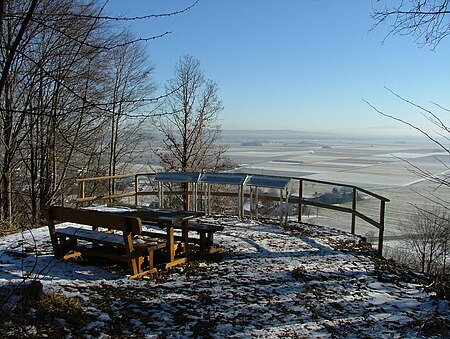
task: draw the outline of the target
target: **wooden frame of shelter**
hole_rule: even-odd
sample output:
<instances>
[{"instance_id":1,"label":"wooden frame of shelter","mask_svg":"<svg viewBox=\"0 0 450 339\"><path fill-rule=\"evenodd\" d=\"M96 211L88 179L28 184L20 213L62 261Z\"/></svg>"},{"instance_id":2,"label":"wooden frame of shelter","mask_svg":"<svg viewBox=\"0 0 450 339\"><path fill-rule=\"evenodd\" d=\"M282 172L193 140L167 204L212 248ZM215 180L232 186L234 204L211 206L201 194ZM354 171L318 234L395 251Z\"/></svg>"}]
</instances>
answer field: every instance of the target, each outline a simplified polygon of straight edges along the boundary
<instances>
[{"instance_id":1,"label":"wooden frame of shelter","mask_svg":"<svg viewBox=\"0 0 450 339\"><path fill-rule=\"evenodd\" d=\"M186 184L184 195L185 197L185 204L184 209L189 211L190 201L190 197L192 197L192 210L197 212L197 183L201 174L197 172L157 172L153 180L158 183L158 192L159 208L164 208L164 183L169 183ZM192 194L189 194L189 184L193 185L192 186Z\"/></svg>"},{"instance_id":2,"label":"wooden frame of shelter","mask_svg":"<svg viewBox=\"0 0 450 339\"><path fill-rule=\"evenodd\" d=\"M204 196L205 196L205 203L204 210L206 215L211 215L211 185L216 184L238 186L238 217L243 219L244 215L244 186L248 177L248 174L238 173L203 173L198 183L202 183L206 184Z\"/></svg>"},{"instance_id":3,"label":"wooden frame of shelter","mask_svg":"<svg viewBox=\"0 0 450 339\"><path fill-rule=\"evenodd\" d=\"M272 188L280 190L280 209L279 213L280 221L280 226L283 222L283 213L282 208L283 198L285 201L285 226L288 220L289 204L289 192L288 188L292 178L260 175L253 175L246 181L246 186L250 186L250 213L253 218L258 219L258 188ZM253 202L256 201L256 204Z\"/></svg>"}]
</instances>

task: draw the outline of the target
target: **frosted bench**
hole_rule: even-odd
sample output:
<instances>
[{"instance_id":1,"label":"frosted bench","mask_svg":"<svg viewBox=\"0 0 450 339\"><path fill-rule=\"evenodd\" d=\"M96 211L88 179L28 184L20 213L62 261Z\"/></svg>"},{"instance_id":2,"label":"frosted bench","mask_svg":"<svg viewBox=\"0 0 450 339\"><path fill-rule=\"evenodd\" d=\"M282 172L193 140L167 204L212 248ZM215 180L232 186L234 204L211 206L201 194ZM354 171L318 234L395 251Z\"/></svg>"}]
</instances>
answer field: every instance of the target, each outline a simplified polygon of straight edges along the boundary
<instances>
[{"instance_id":1,"label":"frosted bench","mask_svg":"<svg viewBox=\"0 0 450 339\"><path fill-rule=\"evenodd\" d=\"M56 206L43 206L43 212L47 220L54 253L57 259L66 259L83 254L110 259L116 261L128 263L131 279L150 273L156 272L153 256L153 251L166 247L165 239L152 239L142 235L142 223L140 218L99 211L68 208ZM56 227L55 221L73 223L78 225L63 226ZM84 229L81 225L91 226L93 229ZM111 230L118 231L122 234L113 234ZM110 231L100 231L104 229Z\"/></svg>"}]
</instances>

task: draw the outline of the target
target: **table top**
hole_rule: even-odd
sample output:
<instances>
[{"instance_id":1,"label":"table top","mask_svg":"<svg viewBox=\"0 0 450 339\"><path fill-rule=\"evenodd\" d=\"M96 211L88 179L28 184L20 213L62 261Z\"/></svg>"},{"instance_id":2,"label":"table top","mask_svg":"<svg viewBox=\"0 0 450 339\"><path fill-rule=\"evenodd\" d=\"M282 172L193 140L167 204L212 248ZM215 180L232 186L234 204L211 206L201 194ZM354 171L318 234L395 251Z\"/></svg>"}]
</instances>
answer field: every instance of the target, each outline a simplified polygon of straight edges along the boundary
<instances>
[{"instance_id":1,"label":"table top","mask_svg":"<svg viewBox=\"0 0 450 339\"><path fill-rule=\"evenodd\" d=\"M291 178L280 177L272 176L256 175L252 175L248 181L246 183L247 186L252 186L269 188L273 188L284 189L288 187L291 181Z\"/></svg>"},{"instance_id":2,"label":"table top","mask_svg":"<svg viewBox=\"0 0 450 339\"><path fill-rule=\"evenodd\" d=\"M154 178L154 181L161 182L183 183L187 183L190 182L194 183L198 182L199 176L200 178L200 173L196 172L157 172Z\"/></svg>"},{"instance_id":3,"label":"table top","mask_svg":"<svg viewBox=\"0 0 450 339\"><path fill-rule=\"evenodd\" d=\"M248 176L247 174L239 173L210 173L208 172L203 174L199 182L219 184L238 185L243 185L246 180Z\"/></svg>"},{"instance_id":4,"label":"table top","mask_svg":"<svg viewBox=\"0 0 450 339\"><path fill-rule=\"evenodd\" d=\"M177 221L181 221L194 218L203 216L204 214L203 212L187 211L182 210L162 209L139 209L137 210L121 211L120 214L127 216L139 217L143 222L148 221L152 221L156 222L163 221L173 222Z\"/></svg>"}]
</instances>

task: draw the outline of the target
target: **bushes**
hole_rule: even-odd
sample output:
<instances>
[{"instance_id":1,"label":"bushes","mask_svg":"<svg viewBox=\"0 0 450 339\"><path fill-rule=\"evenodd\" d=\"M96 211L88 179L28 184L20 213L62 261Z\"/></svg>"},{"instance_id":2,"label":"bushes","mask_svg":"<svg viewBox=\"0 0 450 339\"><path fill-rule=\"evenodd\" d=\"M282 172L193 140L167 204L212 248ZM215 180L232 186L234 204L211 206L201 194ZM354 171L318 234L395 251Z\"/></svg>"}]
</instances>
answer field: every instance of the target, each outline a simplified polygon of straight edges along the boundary
<instances>
[{"instance_id":1,"label":"bushes","mask_svg":"<svg viewBox=\"0 0 450 339\"><path fill-rule=\"evenodd\" d=\"M402 223L400 226L402 248L397 248L389 254L394 260L430 276L432 283L427 287L431 290L435 292L438 298L450 299L450 270L448 265L448 261L450 253L450 217L448 209L441 207L421 208L416 206L416 212L408 219L406 223Z\"/></svg>"}]
</instances>

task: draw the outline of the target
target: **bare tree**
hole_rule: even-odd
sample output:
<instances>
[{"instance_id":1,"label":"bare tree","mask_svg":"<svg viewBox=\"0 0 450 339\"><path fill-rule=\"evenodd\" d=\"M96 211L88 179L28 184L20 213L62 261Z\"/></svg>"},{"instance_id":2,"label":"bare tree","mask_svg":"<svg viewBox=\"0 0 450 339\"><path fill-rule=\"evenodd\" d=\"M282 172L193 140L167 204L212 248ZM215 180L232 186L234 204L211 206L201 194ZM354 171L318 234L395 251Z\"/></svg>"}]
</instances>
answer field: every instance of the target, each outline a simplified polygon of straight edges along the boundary
<instances>
[{"instance_id":1,"label":"bare tree","mask_svg":"<svg viewBox=\"0 0 450 339\"><path fill-rule=\"evenodd\" d=\"M429 45L435 48L450 32L450 25L445 21L450 13L447 0L407 0L405 1L377 1L372 16L375 22L374 27L378 27L382 24L388 24L390 28L388 35L392 34L407 35L414 36L419 43L423 45ZM420 114L425 118L425 122L431 125L431 129L413 124L392 114L381 111L373 105L367 102L375 111L384 116L406 125L422 134L448 154L450 154L450 148L447 144L450 137L450 128L441 117L442 114L447 114L450 110L436 103L432 103L434 107L431 109L427 108L403 97L389 89L387 90L400 100L408 104L413 108L420 111ZM404 160L409 164L412 171L421 177L443 186L450 187L450 183L448 174L450 171L450 165L436 157L436 161L442 165L443 169L440 173L433 173L417 166L411 162ZM437 203L440 199L432 199ZM440 206L445 204L439 203Z\"/></svg>"},{"instance_id":2,"label":"bare tree","mask_svg":"<svg viewBox=\"0 0 450 339\"><path fill-rule=\"evenodd\" d=\"M168 94L161 119L156 122L158 130L162 132L162 147L154 150L164 168L169 171L200 171L204 169L213 170L218 170L224 167L227 160L225 156L226 146L220 144L220 137L221 129L217 122L219 112L224 108L218 96L218 87L216 83L210 80L206 80L202 71L198 60L190 56L182 56L177 64L174 77L168 83L166 90Z\"/></svg>"},{"instance_id":3,"label":"bare tree","mask_svg":"<svg viewBox=\"0 0 450 339\"><path fill-rule=\"evenodd\" d=\"M39 208L41 204L64 202L64 195L71 194L75 188L75 179L80 176L106 174L110 171L114 172L121 161L119 154L134 142L131 135L136 134L141 122L131 123L124 120L137 117L134 113L146 103L153 102L156 98L143 97L152 93L150 87L143 85L151 73L151 67L141 67L146 56L139 53L141 42L148 41L170 34L166 32L156 36L135 38L121 33L124 28L117 29L116 23L132 20L147 20L181 14L196 5L196 0L191 6L176 12L144 15L132 18L105 16L104 8L109 1L93 0L0 0L0 229L14 225L26 230L31 223L39 222ZM35 275L35 267L27 272L14 290ZM15 320L12 312L1 315ZM113 137L105 143L106 132ZM23 213L20 220L16 215L19 211ZM120 130L127 130L123 137Z\"/></svg>"},{"instance_id":4,"label":"bare tree","mask_svg":"<svg viewBox=\"0 0 450 339\"><path fill-rule=\"evenodd\" d=\"M30 65L23 56L23 41L29 41L39 34L38 30L31 20L37 5L38 1L13 3L9 1L1 3L2 19L0 35L1 49L0 65L1 69L0 88L0 125L1 129L0 144L0 183L1 205L0 222L11 227L12 221L12 211L13 171L17 160L15 156L23 140L25 120L30 103L30 97L24 89L25 85L30 85L34 83L33 73L36 69ZM6 14L15 11L20 11L25 14L21 16L10 16Z\"/></svg>"},{"instance_id":5,"label":"bare tree","mask_svg":"<svg viewBox=\"0 0 450 339\"><path fill-rule=\"evenodd\" d=\"M2 219L11 224L13 212L12 205L16 206L18 210L23 210L23 193L28 191L30 195L31 220L38 220L39 205L52 202L71 169L73 159L80 156L80 150L86 150L81 145L100 122L101 116L96 108L90 107L88 103L98 97L98 79L93 80L100 67L91 65L102 50L91 47L89 40L96 34L96 41L100 40L98 20L94 18L73 22L63 21L60 13L85 15L97 13L97 8L92 5L81 6L75 1L68 1L63 4L51 0L39 2L39 12L35 12L9 65L2 98L2 120L0 125L5 136L3 144L2 189ZM15 13L21 9L13 7L13 2L9 2L8 13L2 34L6 37L15 37ZM49 20L43 25L37 13L45 13L46 19L53 19L49 16L51 12L62 20ZM18 170L13 179L13 168ZM13 205L13 195L15 191L16 199ZM28 190L24 190L23 184L27 184ZM14 4L25 4L25 0Z\"/></svg>"},{"instance_id":6,"label":"bare tree","mask_svg":"<svg viewBox=\"0 0 450 339\"><path fill-rule=\"evenodd\" d=\"M408 104L413 108L419 110L426 123L431 125L432 129L415 125L406 120L399 118L394 115L383 112L370 103L364 100L372 108L381 115L401 123L420 133L450 156L450 147L446 144L450 137L450 127L440 118L438 113L432 109L426 108L402 97L389 89L389 92L400 100ZM401 159L409 165L412 170L412 172L421 177L438 184L438 185L450 187L450 182L448 176L448 172L450 172L450 166L442 160L435 156L436 161L442 165L442 171L438 173L431 172L417 166L413 163L405 159ZM449 110L437 104L433 103L434 108L441 111L441 113L448 113Z\"/></svg>"},{"instance_id":7,"label":"bare tree","mask_svg":"<svg viewBox=\"0 0 450 339\"><path fill-rule=\"evenodd\" d=\"M390 30L388 34L412 35L420 45L428 45L434 48L450 33L450 27L446 21L446 17L450 13L448 0L403 0L395 1L383 0L377 2L374 6L374 10L372 16L375 22L375 28L381 24L386 24L390 25Z\"/></svg>"},{"instance_id":8,"label":"bare tree","mask_svg":"<svg viewBox=\"0 0 450 339\"><path fill-rule=\"evenodd\" d=\"M434 207L430 209L419 206L415 206L417 214L410 221L408 227L403 226L402 231L414 253L418 254L421 271L434 274L434 288L440 296L449 295L449 276L446 262L448 257L450 233L449 218L449 202L444 200L436 189L427 193L426 197ZM446 21L449 13L447 0L406 0L396 2L395 6L390 3L381 8L383 2L379 1L373 13L376 28L383 23L388 23L390 27L389 34L412 35L420 45L428 45L435 49L438 45L450 32L450 26ZM450 154L448 143L450 136L450 128L435 110L439 110L446 115L450 110L434 103L434 109L427 109L391 91L392 94L420 111L422 115L432 126L431 130L411 123L392 114L386 113L381 111L371 104L368 104L379 113L394 120L406 125L419 132L441 148L446 154ZM435 158L442 166L444 170L439 173L432 173L416 165L410 161L406 161L417 175L436 184L438 188L450 188L450 167L446 159Z\"/></svg>"},{"instance_id":9,"label":"bare tree","mask_svg":"<svg viewBox=\"0 0 450 339\"><path fill-rule=\"evenodd\" d=\"M23 210L26 216L30 210L32 220L38 220L40 204L53 203L70 193L78 176L114 173L121 162L120 153L134 144L142 119L129 120L140 107L152 101L150 88L144 86L140 79L149 78L151 67L147 69L136 67L146 56L136 54L140 43L165 36L169 31L156 36L134 38L117 30L116 23L132 20L147 20L179 14L191 9L196 3L179 11L160 14L150 14L132 18L107 16L103 10L108 2L72 0L62 2L55 0L0 0L0 7L0 221L11 226L15 211ZM111 138L106 142L105 136L108 131ZM113 62L122 59L122 66Z\"/></svg>"},{"instance_id":10,"label":"bare tree","mask_svg":"<svg viewBox=\"0 0 450 339\"><path fill-rule=\"evenodd\" d=\"M416 207L416 213L408 218L408 222L401 224L400 231L408 248L417 255L416 260L420 269L424 273L442 274L447 272L447 258L450 248L450 221L448 211L442 208L436 207L431 209Z\"/></svg>"},{"instance_id":11,"label":"bare tree","mask_svg":"<svg viewBox=\"0 0 450 339\"><path fill-rule=\"evenodd\" d=\"M109 149L109 157L108 161L109 165L108 175L113 176L123 169L127 169L128 165L140 154L136 150L140 140L139 131L146 120L147 116L140 111L147 103L139 99L149 96L155 89L150 77L153 73L153 68L149 63L144 47L141 43L127 44L121 44L124 42L133 40L132 34L128 30L123 32L120 36L121 41L117 42L119 47L110 52L110 68L111 87L108 91L111 97L108 101L112 103L108 113L109 127L109 137L106 141L106 149ZM110 181L109 193L114 193L115 187L114 179Z\"/></svg>"}]
</instances>

